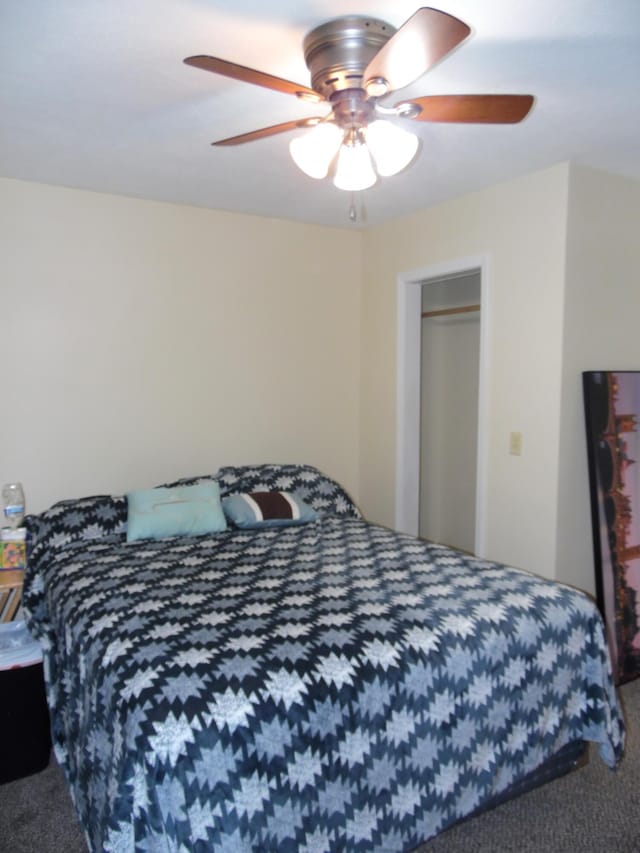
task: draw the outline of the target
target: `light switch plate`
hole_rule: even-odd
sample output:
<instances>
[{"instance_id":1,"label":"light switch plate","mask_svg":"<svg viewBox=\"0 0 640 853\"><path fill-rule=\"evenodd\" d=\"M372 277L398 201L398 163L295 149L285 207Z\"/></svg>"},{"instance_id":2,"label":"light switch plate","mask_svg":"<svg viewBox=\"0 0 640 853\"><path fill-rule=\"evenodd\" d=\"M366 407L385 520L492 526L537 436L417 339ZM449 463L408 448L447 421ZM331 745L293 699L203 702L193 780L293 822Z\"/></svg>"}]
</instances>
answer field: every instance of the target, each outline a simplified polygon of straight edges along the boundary
<instances>
[{"instance_id":1,"label":"light switch plate","mask_svg":"<svg viewBox=\"0 0 640 853\"><path fill-rule=\"evenodd\" d=\"M518 455L518 456L522 454L522 432L510 432L510 454L513 455Z\"/></svg>"}]
</instances>

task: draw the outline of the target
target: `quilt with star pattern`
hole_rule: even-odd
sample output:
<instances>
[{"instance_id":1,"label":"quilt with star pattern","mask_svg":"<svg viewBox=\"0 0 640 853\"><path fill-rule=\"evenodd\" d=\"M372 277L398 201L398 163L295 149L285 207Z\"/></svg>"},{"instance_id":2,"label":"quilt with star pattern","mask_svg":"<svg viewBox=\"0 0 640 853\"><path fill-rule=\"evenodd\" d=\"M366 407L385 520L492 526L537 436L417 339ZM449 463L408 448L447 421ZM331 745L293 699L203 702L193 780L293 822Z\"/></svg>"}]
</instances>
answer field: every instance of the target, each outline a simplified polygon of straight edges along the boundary
<instances>
[{"instance_id":1,"label":"quilt with star pattern","mask_svg":"<svg viewBox=\"0 0 640 853\"><path fill-rule=\"evenodd\" d=\"M623 753L624 727L614 689L601 617L587 595L528 573L472 557L365 522L342 488L310 466L247 466L221 469L215 476L223 494L259 488L293 490L317 510L318 518L308 524L126 543L126 499L107 496L64 501L27 521L32 541L23 602L30 630L42 643L55 749L92 851L176 851L234 853L399 853L409 851L512 786L568 743L583 740L597 742L602 759L613 769Z\"/></svg>"}]
</instances>

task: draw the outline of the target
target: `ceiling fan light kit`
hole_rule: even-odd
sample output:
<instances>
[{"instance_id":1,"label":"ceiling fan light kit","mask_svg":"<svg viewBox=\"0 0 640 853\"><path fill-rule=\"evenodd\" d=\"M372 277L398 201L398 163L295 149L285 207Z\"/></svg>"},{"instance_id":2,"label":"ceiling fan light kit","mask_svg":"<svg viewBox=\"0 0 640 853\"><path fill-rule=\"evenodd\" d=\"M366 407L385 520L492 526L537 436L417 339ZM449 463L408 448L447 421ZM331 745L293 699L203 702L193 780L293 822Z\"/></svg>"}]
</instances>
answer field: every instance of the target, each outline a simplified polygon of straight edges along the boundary
<instances>
[{"instance_id":1,"label":"ceiling fan light kit","mask_svg":"<svg viewBox=\"0 0 640 853\"><path fill-rule=\"evenodd\" d=\"M366 139L375 161L378 174L384 177L391 176L401 171L411 163L418 149L419 141L416 135L384 119L377 119L369 125L366 131Z\"/></svg>"},{"instance_id":2,"label":"ceiling fan light kit","mask_svg":"<svg viewBox=\"0 0 640 853\"><path fill-rule=\"evenodd\" d=\"M418 137L399 125L405 121L506 124L521 121L531 109L533 97L529 95L435 95L404 100L390 107L381 103L390 93L410 85L462 43L470 33L470 28L460 20L439 10L425 7L418 9L398 30L382 20L360 16L347 16L330 21L312 30L303 41L304 58L311 75L311 88L215 57L200 55L183 60L191 66L318 103L327 103L331 109L328 115L290 121L213 142L215 146L237 145L304 127L305 134L292 139L289 148L294 162L308 176L320 180L332 175L336 188L354 192L373 186L378 176L387 177L402 171L415 158L419 145Z\"/></svg>"},{"instance_id":3,"label":"ceiling fan light kit","mask_svg":"<svg viewBox=\"0 0 640 853\"><path fill-rule=\"evenodd\" d=\"M352 192L364 190L374 185L377 179L373 166L371 155L362 135L362 130L355 129L348 133L348 137L339 149L333 182L336 187L343 190Z\"/></svg>"},{"instance_id":4,"label":"ceiling fan light kit","mask_svg":"<svg viewBox=\"0 0 640 853\"><path fill-rule=\"evenodd\" d=\"M317 179L325 179L342 142L343 135L337 125L330 122L318 124L302 136L296 137L291 141L289 147L291 156L298 167L310 177Z\"/></svg>"},{"instance_id":5,"label":"ceiling fan light kit","mask_svg":"<svg viewBox=\"0 0 640 853\"><path fill-rule=\"evenodd\" d=\"M320 123L302 136L294 138L290 143L290 153L297 166L310 177L323 180L332 171L334 184L337 188L351 191L358 191L371 187L376 181L378 176L390 176L398 173L412 161L418 149L419 141L415 135L383 119L377 119L367 126L351 126L342 131L334 122Z\"/></svg>"}]
</instances>

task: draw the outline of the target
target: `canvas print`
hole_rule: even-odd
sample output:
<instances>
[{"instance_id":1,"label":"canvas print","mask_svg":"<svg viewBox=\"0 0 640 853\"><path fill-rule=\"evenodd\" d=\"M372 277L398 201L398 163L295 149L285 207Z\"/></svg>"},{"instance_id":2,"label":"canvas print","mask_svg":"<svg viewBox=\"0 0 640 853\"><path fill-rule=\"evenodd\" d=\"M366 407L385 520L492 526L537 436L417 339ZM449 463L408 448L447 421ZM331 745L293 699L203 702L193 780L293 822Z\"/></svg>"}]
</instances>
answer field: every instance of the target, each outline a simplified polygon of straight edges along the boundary
<instances>
[{"instance_id":1,"label":"canvas print","mask_svg":"<svg viewBox=\"0 0 640 853\"><path fill-rule=\"evenodd\" d=\"M615 680L618 684L640 676L640 371L592 371L583 374L595 564L598 604L605 620Z\"/></svg>"}]
</instances>

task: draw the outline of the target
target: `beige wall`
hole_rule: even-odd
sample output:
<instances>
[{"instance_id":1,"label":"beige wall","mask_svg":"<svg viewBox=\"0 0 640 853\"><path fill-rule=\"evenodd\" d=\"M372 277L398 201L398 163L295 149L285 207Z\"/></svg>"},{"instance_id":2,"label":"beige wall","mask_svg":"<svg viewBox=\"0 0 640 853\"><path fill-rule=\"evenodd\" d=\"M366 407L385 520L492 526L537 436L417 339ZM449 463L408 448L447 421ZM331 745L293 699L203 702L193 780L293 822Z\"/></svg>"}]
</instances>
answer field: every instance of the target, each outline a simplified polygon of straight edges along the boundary
<instances>
[{"instance_id":1,"label":"beige wall","mask_svg":"<svg viewBox=\"0 0 640 853\"><path fill-rule=\"evenodd\" d=\"M640 335L638 329L640 318L640 183L572 165L569 186L569 219L564 321L563 362L563 385L560 432L557 574L559 579L595 592L587 459L581 373L586 370L640 370Z\"/></svg>"},{"instance_id":2,"label":"beige wall","mask_svg":"<svg viewBox=\"0 0 640 853\"><path fill-rule=\"evenodd\" d=\"M361 459L360 491L364 512L375 521L393 525L395 486L396 314L396 279L401 273L472 256L488 257L489 310L486 319L490 324L488 396L489 400L486 556L549 576L555 576L559 438L558 434L561 375L568 166L564 164L465 197L367 231L364 237L364 275L362 293ZM513 429L523 433L523 454L519 457L509 455L509 434Z\"/></svg>"},{"instance_id":3,"label":"beige wall","mask_svg":"<svg viewBox=\"0 0 640 853\"><path fill-rule=\"evenodd\" d=\"M0 481L23 480L31 512L63 497L144 486L233 463L281 460L310 461L345 483L370 519L393 525L395 497L396 341L396 279L404 272L469 257L487 257L489 343L486 556L593 589L593 568L580 376L585 369L639 368L640 353L637 342L640 190L638 183L563 164L369 230L363 234L0 179L0 242L5 392L0 430ZM509 432L523 434L523 455L509 455Z\"/></svg>"},{"instance_id":4,"label":"beige wall","mask_svg":"<svg viewBox=\"0 0 640 853\"><path fill-rule=\"evenodd\" d=\"M59 498L153 485L180 476L211 471L224 464L300 460L317 465L344 483L357 498L361 238L357 232L296 224L1 179L0 184L0 231L2 340L5 387L0 433L0 482L23 481L29 511L39 511Z\"/></svg>"}]
</instances>

